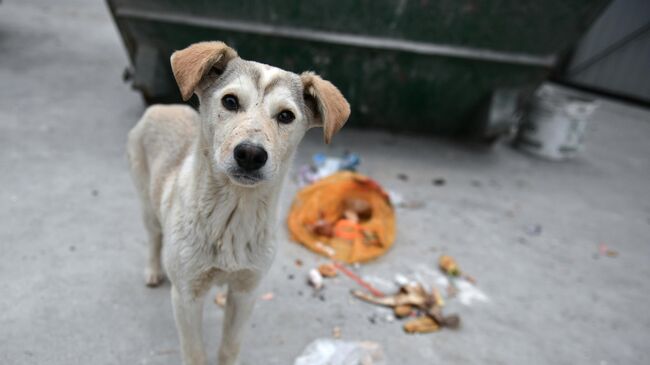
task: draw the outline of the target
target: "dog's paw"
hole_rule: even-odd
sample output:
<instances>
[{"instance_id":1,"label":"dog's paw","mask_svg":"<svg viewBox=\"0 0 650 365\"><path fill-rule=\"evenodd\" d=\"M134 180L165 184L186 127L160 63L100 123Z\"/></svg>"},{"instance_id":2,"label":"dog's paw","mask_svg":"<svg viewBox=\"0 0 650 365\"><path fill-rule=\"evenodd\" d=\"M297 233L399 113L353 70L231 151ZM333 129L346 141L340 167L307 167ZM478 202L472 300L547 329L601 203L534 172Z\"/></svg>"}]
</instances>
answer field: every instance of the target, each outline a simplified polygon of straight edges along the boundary
<instances>
[{"instance_id":1,"label":"dog's paw","mask_svg":"<svg viewBox=\"0 0 650 365\"><path fill-rule=\"evenodd\" d=\"M146 286L151 287L156 287L162 283L164 279L164 276L161 270L151 269L153 268L147 268L145 271L145 282Z\"/></svg>"}]
</instances>

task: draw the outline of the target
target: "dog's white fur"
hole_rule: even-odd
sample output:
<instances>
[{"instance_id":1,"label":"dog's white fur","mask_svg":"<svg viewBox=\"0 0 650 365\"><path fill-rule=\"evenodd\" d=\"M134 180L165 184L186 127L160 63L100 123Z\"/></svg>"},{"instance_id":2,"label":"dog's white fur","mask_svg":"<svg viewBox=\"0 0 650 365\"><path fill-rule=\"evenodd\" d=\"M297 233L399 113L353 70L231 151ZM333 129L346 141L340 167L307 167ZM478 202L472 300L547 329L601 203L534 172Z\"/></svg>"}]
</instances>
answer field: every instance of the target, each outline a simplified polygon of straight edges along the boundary
<instances>
[{"instance_id":1,"label":"dog's white fur","mask_svg":"<svg viewBox=\"0 0 650 365\"><path fill-rule=\"evenodd\" d=\"M349 115L349 106L339 91L330 83L311 73L295 74L266 65L241 59L234 50L220 42L201 42L172 54L172 68L184 100L196 93L200 102L199 114L189 107L178 105L150 107L129 134L128 150L131 172L142 203L144 222L149 235L150 251L145 273L147 286L156 286L163 278L162 263L172 284L172 302L182 350L183 362L187 365L206 364L206 357L201 336L202 310L205 294L213 284L229 284L223 328L222 343L218 352L219 365L230 365L238 362L242 335L253 308L256 288L272 262L276 251L275 232L277 201L282 184L297 146L306 131L313 126L324 126L326 143L342 127ZM249 142L263 147L268 153L268 159L257 175L250 177L237 171L233 150L240 142ZM241 106L239 111L229 111L222 104L222 98L228 94L237 96ZM287 125L279 123L276 116L283 110L290 110L296 119Z\"/></svg>"}]
</instances>

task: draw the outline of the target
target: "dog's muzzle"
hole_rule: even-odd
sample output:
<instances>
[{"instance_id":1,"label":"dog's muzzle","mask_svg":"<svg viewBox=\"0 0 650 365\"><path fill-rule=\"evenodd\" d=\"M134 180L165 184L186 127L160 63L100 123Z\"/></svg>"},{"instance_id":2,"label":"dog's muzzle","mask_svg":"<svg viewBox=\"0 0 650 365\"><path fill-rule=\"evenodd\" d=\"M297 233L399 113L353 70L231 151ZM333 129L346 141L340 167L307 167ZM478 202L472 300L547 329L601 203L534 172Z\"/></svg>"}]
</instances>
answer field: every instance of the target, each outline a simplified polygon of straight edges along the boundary
<instances>
[{"instance_id":1,"label":"dog's muzzle","mask_svg":"<svg viewBox=\"0 0 650 365\"><path fill-rule=\"evenodd\" d=\"M263 147L249 143L240 143L235 148L233 152L234 158L237 164L237 168L233 169L231 172L232 177L236 179L240 183L247 185L252 185L263 179L263 175L260 170L266 163L268 159L268 154Z\"/></svg>"}]
</instances>

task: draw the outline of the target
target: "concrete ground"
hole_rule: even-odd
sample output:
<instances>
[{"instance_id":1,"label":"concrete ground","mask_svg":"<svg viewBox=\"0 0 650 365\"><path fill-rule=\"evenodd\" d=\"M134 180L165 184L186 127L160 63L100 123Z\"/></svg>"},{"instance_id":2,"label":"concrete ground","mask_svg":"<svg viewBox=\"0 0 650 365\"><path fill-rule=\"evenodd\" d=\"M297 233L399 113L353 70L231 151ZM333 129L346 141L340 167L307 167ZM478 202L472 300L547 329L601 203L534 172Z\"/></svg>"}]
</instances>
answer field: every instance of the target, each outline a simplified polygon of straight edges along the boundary
<instances>
[{"instance_id":1,"label":"concrete ground","mask_svg":"<svg viewBox=\"0 0 650 365\"><path fill-rule=\"evenodd\" d=\"M281 250L261 292L274 292L273 300L258 303L244 347L243 364L289 364L312 339L332 336L333 327L339 326L344 340L374 340L382 345L391 364L650 364L650 136L650 112L606 101L588 130L588 151L579 159L564 163L545 163L504 146L482 151L437 139L347 129L326 149L317 130L309 133L299 151L295 165L303 164L316 151L338 154L349 147L363 156L362 171L408 199L422 202L424 206L398 209L398 234L394 248L382 258L357 269L364 276L390 280L398 273L414 275L434 270L441 251L454 255L465 270L474 275L489 301L467 305L449 299L449 311L461 314L463 328L424 335L404 335L400 323L386 320L386 312L352 299L348 292L356 285L344 277L328 282L322 298L312 295L304 280L307 269L324 260L288 240L285 227L280 226ZM0 4L0 364L179 364L180 358L169 298L169 284L155 290L144 287L145 232L140 222L138 203L128 175L124 149L126 134L144 110L140 97L121 82L121 73L128 59L103 2L6 0ZM223 312L210 301L205 304L205 332L210 358L214 363ZM281 200L284 215L297 188L291 181ZM598 256L600 243L620 253L617 257ZM445 178L445 186L431 184L437 178ZM301 268L293 264L297 258L305 262Z\"/></svg>"}]
</instances>

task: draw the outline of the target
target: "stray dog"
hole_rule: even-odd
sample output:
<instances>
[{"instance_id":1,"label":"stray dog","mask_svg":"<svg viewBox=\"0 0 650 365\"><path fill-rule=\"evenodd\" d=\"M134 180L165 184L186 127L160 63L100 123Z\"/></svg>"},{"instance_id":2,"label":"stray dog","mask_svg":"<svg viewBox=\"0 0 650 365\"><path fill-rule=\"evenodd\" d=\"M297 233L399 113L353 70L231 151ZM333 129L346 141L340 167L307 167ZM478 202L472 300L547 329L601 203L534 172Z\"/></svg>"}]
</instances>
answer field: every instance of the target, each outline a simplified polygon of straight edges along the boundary
<instances>
[{"instance_id":1,"label":"stray dog","mask_svg":"<svg viewBox=\"0 0 650 365\"><path fill-rule=\"evenodd\" d=\"M202 365L207 362L202 339L202 310L205 294L214 284L228 284L222 341L218 354L219 365L238 364L241 340L254 305L255 290L272 263L276 250L276 219L279 193L297 147L307 130L317 126L323 127L325 143L348 121L350 106L336 86L309 71L299 75L263 64L240 59L236 51L221 42L202 42L173 53L171 57L172 70L184 101L197 94L200 104L198 113L186 105L150 106L129 134L127 149L132 176L141 200L144 222L149 238L149 257L144 277L148 286L157 286L163 278L162 263L171 283L171 295L184 365Z\"/></svg>"}]
</instances>

